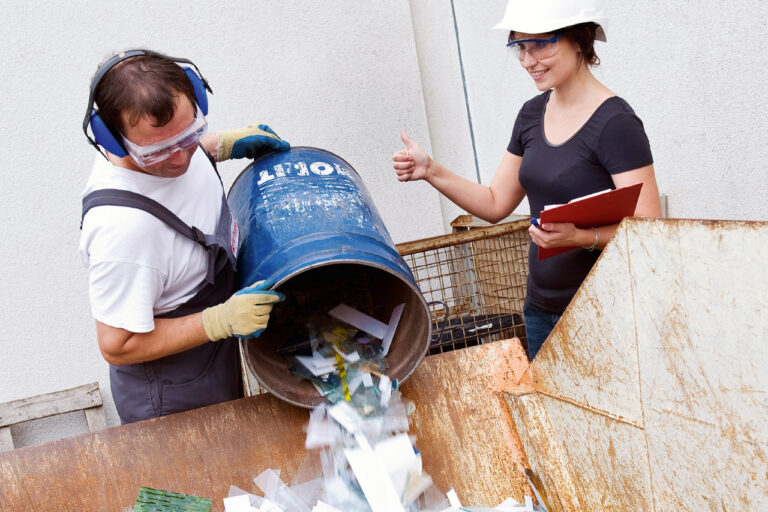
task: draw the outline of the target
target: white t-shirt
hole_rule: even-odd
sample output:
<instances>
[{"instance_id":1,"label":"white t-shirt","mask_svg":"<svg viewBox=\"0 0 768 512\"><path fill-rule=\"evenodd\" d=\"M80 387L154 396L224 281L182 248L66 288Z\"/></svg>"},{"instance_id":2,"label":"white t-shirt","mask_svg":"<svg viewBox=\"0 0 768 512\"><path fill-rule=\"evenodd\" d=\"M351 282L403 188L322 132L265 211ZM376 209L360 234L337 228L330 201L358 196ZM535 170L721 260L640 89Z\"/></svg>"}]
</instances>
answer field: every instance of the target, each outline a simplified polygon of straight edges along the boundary
<instances>
[{"instance_id":1,"label":"white t-shirt","mask_svg":"<svg viewBox=\"0 0 768 512\"><path fill-rule=\"evenodd\" d=\"M89 274L89 292L93 317L104 324L138 333L151 332L154 328L154 317L174 309L187 301L203 286L208 267L208 253L201 245L185 237L149 213L135 208L118 206L99 206L91 209L84 218L79 249L80 257ZM126 190L141 194L162 204L190 226L195 226L208 235L214 233L221 210L222 187L218 177L206 155L198 147L185 174L175 178L162 178L115 166L102 157L97 156L83 196L95 190L110 188Z\"/></svg>"}]
</instances>

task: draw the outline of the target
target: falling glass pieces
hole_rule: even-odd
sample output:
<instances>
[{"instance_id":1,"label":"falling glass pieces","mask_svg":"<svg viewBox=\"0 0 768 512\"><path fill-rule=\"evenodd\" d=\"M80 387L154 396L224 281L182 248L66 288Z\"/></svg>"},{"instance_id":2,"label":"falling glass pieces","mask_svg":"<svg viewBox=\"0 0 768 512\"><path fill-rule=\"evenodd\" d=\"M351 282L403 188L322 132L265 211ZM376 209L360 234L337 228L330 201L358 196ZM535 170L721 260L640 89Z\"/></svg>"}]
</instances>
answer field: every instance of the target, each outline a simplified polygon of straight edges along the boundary
<instances>
[{"instance_id":1,"label":"falling glass pieces","mask_svg":"<svg viewBox=\"0 0 768 512\"><path fill-rule=\"evenodd\" d=\"M343 303L342 303L329 311L329 316L346 323L379 339L383 339L386 333L388 325Z\"/></svg>"},{"instance_id":2,"label":"falling glass pieces","mask_svg":"<svg viewBox=\"0 0 768 512\"><path fill-rule=\"evenodd\" d=\"M342 303L329 312L327 320L318 315L303 328L306 341L297 336L283 347L289 359L292 374L310 382L326 401L312 410L306 429L305 448L314 454L314 464L307 465L300 480L289 486L282 481L278 470L269 469L253 479L264 495L257 501L250 496L247 510L245 497L232 504L243 507L242 512L452 512L466 511L532 512L544 509L507 500L495 508L483 507L463 508L454 490L444 494L436 487L430 475L423 471L421 454L415 447L416 438L408 433L415 405L400 395L398 381L387 376L387 355L404 310L404 303L395 307L386 324Z\"/></svg>"}]
</instances>

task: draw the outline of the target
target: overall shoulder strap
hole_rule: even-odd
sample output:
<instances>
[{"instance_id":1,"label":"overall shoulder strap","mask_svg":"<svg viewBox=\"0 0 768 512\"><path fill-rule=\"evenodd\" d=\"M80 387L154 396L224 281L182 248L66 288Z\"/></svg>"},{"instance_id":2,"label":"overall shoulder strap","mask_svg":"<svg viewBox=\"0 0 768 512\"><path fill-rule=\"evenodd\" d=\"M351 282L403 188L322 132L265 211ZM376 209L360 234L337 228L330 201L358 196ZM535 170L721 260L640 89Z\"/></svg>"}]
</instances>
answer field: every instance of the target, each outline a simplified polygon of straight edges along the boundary
<instances>
[{"instance_id":1,"label":"overall shoulder strap","mask_svg":"<svg viewBox=\"0 0 768 512\"><path fill-rule=\"evenodd\" d=\"M170 227L191 240L207 247L205 234L197 228L188 226L172 212L161 204L154 200L134 192L118 189L100 189L87 194L83 199L80 229L85 216L89 210L95 207L108 205L130 207L142 210L152 215Z\"/></svg>"},{"instance_id":2,"label":"overall shoulder strap","mask_svg":"<svg viewBox=\"0 0 768 512\"><path fill-rule=\"evenodd\" d=\"M223 181L218 170L216 161L212 155L201 145L203 144L199 144L199 146L210 162L221 184L223 190L224 184L223 186Z\"/></svg>"}]
</instances>

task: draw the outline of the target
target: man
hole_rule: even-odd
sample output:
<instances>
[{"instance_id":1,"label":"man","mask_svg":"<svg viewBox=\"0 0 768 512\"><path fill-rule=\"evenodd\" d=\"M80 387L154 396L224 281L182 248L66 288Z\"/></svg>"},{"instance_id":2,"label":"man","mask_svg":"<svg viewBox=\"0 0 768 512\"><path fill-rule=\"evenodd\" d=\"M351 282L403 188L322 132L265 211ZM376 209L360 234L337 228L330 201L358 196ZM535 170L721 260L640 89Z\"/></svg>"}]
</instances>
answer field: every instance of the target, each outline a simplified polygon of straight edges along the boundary
<instances>
[{"instance_id":1,"label":"man","mask_svg":"<svg viewBox=\"0 0 768 512\"><path fill-rule=\"evenodd\" d=\"M105 158L97 157L84 192L80 256L89 273L89 291L100 351L110 366L111 389L122 423L129 423L241 397L237 346L232 337L257 336L266 327L272 304L283 298L262 282L233 294L239 230L231 216L214 162L230 158L255 157L272 150L287 150L290 146L265 125L207 134L207 83L190 60L170 58L148 50L132 50L116 55L100 66L93 80L83 131ZM187 63L195 68L183 67L176 63Z\"/></svg>"}]
</instances>

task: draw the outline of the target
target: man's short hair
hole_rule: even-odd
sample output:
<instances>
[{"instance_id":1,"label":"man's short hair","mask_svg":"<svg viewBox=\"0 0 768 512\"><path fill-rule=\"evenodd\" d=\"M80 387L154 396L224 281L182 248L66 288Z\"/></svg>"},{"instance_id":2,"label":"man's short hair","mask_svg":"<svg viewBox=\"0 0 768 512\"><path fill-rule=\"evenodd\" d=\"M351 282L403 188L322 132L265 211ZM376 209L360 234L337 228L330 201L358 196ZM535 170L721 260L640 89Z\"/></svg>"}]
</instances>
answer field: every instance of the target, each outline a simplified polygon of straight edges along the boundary
<instances>
[{"instance_id":1,"label":"man's short hair","mask_svg":"<svg viewBox=\"0 0 768 512\"><path fill-rule=\"evenodd\" d=\"M176 108L175 99L181 94L187 97L193 106L197 103L193 87L183 68L171 60L158 55L141 55L127 59L111 68L100 81L95 90L95 101L100 116L107 126L121 134L125 131L127 121L130 126L135 126L143 116L153 117L156 122L155 126L163 126L172 120Z\"/></svg>"}]
</instances>

